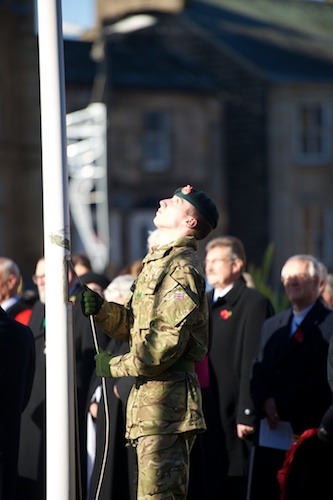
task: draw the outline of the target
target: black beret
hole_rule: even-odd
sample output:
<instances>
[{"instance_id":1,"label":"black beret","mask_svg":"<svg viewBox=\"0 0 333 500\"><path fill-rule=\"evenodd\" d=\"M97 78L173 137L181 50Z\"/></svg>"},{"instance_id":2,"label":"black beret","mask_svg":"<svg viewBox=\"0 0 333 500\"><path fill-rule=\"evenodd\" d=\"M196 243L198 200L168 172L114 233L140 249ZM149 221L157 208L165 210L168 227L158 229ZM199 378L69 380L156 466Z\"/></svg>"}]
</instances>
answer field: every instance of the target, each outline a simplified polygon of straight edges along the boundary
<instances>
[{"instance_id":1,"label":"black beret","mask_svg":"<svg viewBox=\"0 0 333 500\"><path fill-rule=\"evenodd\" d=\"M80 276L80 282L85 285L86 285L90 283L95 283L99 285L103 290L109 285L110 281L106 276L90 271Z\"/></svg>"},{"instance_id":2,"label":"black beret","mask_svg":"<svg viewBox=\"0 0 333 500\"><path fill-rule=\"evenodd\" d=\"M186 200L194 206L207 220L212 228L215 229L217 225L219 217L218 211L214 203L204 192L196 190L190 184L185 186L177 189L174 194Z\"/></svg>"}]
</instances>

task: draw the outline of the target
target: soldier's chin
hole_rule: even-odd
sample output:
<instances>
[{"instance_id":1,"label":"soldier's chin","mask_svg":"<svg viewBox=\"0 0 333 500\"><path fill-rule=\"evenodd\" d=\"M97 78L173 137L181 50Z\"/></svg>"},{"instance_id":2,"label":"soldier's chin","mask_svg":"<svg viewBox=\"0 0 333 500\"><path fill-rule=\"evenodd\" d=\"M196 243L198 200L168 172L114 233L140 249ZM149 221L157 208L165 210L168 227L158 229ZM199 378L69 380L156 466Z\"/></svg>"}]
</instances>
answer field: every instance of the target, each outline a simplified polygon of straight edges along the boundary
<instances>
[{"instance_id":1,"label":"soldier's chin","mask_svg":"<svg viewBox=\"0 0 333 500\"><path fill-rule=\"evenodd\" d=\"M153 222L156 227L158 227L158 223L159 215L157 212L154 218L153 217Z\"/></svg>"}]
</instances>

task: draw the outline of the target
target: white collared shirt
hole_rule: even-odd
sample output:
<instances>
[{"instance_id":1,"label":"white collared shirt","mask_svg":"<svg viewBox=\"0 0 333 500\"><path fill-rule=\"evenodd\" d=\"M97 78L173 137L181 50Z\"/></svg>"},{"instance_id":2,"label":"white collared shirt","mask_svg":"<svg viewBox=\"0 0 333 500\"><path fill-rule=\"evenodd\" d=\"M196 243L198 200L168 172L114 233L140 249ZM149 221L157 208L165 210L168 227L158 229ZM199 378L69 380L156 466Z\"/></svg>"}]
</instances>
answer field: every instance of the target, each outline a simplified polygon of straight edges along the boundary
<instances>
[{"instance_id":1,"label":"white collared shirt","mask_svg":"<svg viewBox=\"0 0 333 500\"><path fill-rule=\"evenodd\" d=\"M231 285L229 285L223 289L214 289L213 300L213 302L215 302L220 298L225 296L233 287L232 283Z\"/></svg>"},{"instance_id":2,"label":"white collared shirt","mask_svg":"<svg viewBox=\"0 0 333 500\"><path fill-rule=\"evenodd\" d=\"M3 301L1 304L2 309L4 309L6 311L11 307L19 300L19 296L15 296Z\"/></svg>"}]
</instances>

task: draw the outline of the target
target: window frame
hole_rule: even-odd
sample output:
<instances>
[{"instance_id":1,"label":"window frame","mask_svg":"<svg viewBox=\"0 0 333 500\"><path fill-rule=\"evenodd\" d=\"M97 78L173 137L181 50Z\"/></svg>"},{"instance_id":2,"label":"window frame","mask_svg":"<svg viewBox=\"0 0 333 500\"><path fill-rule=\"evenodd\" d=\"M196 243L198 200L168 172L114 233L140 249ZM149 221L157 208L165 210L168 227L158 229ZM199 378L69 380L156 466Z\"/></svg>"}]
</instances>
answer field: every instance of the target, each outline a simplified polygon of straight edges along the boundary
<instances>
[{"instance_id":1,"label":"window frame","mask_svg":"<svg viewBox=\"0 0 333 500\"><path fill-rule=\"evenodd\" d=\"M327 102L316 100L302 100L295 105L294 114L294 155L296 160L299 164L306 165L315 163L319 164L323 164L329 161L331 154L332 118L331 108ZM305 123L302 117L303 112L310 114L310 123ZM315 114L320 112L320 123L316 125ZM303 143L306 139L310 144L308 151ZM316 140L320 145L316 149L315 144Z\"/></svg>"},{"instance_id":2,"label":"window frame","mask_svg":"<svg viewBox=\"0 0 333 500\"><path fill-rule=\"evenodd\" d=\"M144 112L143 119L143 170L147 173L164 173L170 169L171 163L171 117L169 112L164 110L150 110ZM150 126L154 121L157 127Z\"/></svg>"}]
</instances>

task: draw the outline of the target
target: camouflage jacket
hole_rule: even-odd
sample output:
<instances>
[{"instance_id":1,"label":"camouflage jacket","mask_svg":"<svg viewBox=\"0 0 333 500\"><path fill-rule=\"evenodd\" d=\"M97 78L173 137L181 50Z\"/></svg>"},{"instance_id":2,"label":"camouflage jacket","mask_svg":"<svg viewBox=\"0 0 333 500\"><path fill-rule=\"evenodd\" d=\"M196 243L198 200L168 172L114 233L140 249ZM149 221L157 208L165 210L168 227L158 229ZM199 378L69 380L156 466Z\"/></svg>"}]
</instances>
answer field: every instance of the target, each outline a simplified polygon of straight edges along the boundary
<instances>
[{"instance_id":1,"label":"camouflage jacket","mask_svg":"<svg viewBox=\"0 0 333 500\"><path fill-rule=\"evenodd\" d=\"M134 283L131 296L125 306L105 302L96 317L99 325L109 336L130 342L130 351L123 355L113 357L110 362L110 372L112 377L132 376L137 378L130 394L127 406L127 415L126 438L131 439L150 434L166 434L186 432L200 432L206 429L201 403L201 393L197 377L194 371L194 363L203 359L207 351L208 335L208 309L205 294L205 282L201 265L196 253L196 240L191 237L178 239L174 244L154 248L145 256L143 269Z\"/></svg>"}]
</instances>

